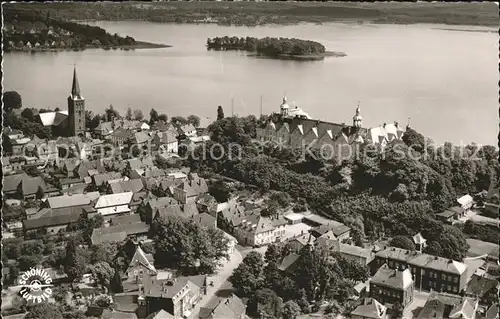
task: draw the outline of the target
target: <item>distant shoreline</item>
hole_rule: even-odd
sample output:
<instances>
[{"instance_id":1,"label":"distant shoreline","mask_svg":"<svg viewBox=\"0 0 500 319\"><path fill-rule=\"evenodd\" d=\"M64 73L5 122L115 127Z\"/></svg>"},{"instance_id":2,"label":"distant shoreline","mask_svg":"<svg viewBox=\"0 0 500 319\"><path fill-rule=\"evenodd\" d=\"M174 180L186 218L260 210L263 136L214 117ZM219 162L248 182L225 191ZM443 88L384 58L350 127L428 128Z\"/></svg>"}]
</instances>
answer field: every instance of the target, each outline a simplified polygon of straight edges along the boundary
<instances>
[{"instance_id":1,"label":"distant shoreline","mask_svg":"<svg viewBox=\"0 0 500 319\"><path fill-rule=\"evenodd\" d=\"M283 54L275 56L270 56L257 53L250 53L246 55L260 58L273 59L284 60L307 61L318 61L323 60L328 57L344 57L348 55L344 52L330 51L326 51L325 53L312 55L291 55Z\"/></svg>"},{"instance_id":2,"label":"distant shoreline","mask_svg":"<svg viewBox=\"0 0 500 319\"><path fill-rule=\"evenodd\" d=\"M127 50L125 51L133 50L163 48L169 48L173 45L160 44L140 41L136 41L135 44L128 45L110 46L108 47L96 45L88 45L83 48L73 48L69 47L61 48L44 48L40 47L26 48L17 48L4 51L6 52L51 52L74 51L83 51L87 49L117 50Z\"/></svg>"},{"instance_id":3,"label":"distant shoreline","mask_svg":"<svg viewBox=\"0 0 500 319\"><path fill-rule=\"evenodd\" d=\"M439 30L452 31L469 32L487 33L498 33L498 31L496 30L488 30L472 29L468 29L450 28L433 28Z\"/></svg>"},{"instance_id":4,"label":"distant shoreline","mask_svg":"<svg viewBox=\"0 0 500 319\"><path fill-rule=\"evenodd\" d=\"M181 2L166 1L162 2L86 3L24 3L6 4L3 10L33 10L38 12L43 16L49 14L52 18L76 21L147 21L157 23L187 23L191 24L208 23L231 26L291 25L299 23L317 23L340 22L347 20L362 23L387 24L413 24L417 23L471 26L487 26L498 27L498 7L493 3L400 3L396 2L386 3L374 3L297 2L255 2L205 1Z\"/></svg>"}]
</instances>

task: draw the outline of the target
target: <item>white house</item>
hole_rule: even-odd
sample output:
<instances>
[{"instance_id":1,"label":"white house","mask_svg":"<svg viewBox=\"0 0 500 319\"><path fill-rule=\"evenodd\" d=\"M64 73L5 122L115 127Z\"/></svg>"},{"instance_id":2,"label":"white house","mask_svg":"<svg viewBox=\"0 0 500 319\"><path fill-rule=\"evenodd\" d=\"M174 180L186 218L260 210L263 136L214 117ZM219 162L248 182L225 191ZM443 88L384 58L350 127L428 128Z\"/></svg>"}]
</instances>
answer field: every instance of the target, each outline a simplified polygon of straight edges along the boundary
<instances>
[{"instance_id":1,"label":"white house","mask_svg":"<svg viewBox=\"0 0 500 319\"><path fill-rule=\"evenodd\" d=\"M471 209L473 205L474 202L472 197L471 196L467 194L457 199L457 201L465 211L467 211Z\"/></svg>"},{"instance_id":2,"label":"white house","mask_svg":"<svg viewBox=\"0 0 500 319\"><path fill-rule=\"evenodd\" d=\"M105 220L108 220L119 215L127 214L131 212L130 205L133 196L133 192L126 192L124 193L112 194L100 196L95 206L96 211L103 216Z\"/></svg>"}]
</instances>

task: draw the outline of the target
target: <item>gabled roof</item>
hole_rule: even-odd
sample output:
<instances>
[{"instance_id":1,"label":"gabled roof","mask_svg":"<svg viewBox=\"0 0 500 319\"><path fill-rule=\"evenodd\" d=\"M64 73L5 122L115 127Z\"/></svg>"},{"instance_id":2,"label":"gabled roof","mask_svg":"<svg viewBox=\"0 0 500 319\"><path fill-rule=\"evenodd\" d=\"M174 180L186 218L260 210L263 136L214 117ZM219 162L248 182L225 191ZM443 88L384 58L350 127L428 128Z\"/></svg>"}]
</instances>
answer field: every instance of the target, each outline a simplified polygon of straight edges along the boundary
<instances>
[{"instance_id":1,"label":"gabled roof","mask_svg":"<svg viewBox=\"0 0 500 319\"><path fill-rule=\"evenodd\" d=\"M39 116L43 126L57 126L61 124L68 116L68 111L58 111L56 112L51 112L39 113Z\"/></svg>"},{"instance_id":2,"label":"gabled roof","mask_svg":"<svg viewBox=\"0 0 500 319\"><path fill-rule=\"evenodd\" d=\"M486 311L484 319L497 319L500 317L499 312L499 306L498 304L494 304Z\"/></svg>"},{"instance_id":3,"label":"gabled roof","mask_svg":"<svg viewBox=\"0 0 500 319\"><path fill-rule=\"evenodd\" d=\"M100 122L98 126L94 129L94 131L98 131L102 134L104 135L109 134L112 132L113 132L112 122Z\"/></svg>"},{"instance_id":4,"label":"gabled roof","mask_svg":"<svg viewBox=\"0 0 500 319\"><path fill-rule=\"evenodd\" d=\"M468 298L463 298L462 302L454 307L452 309L449 315L449 319L474 319L477 306L477 301L474 302L467 299Z\"/></svg>"},{"instance_id":5,"label":"gabled roof","mask_svg":"<svg viewBox=\"0 0 500 319\"><path fill-rule=\"evenodd\" d=\"M9 192L16 191L22 180L30 177L25 173L21 173L23 174L8 175L3 177L3 192Z\"/></svg>"},{"instance_id":6,"label":"gabled roof","mask_svg":"<svg viewBox=\"0 0 500 319\"><path fill-rule=\"evenodd\" d=\"M284 257L279 266L278 269L282 271L286 271L287 270L299 259L300 255L295 253L289 253L288 255Z\"/></svg>"},{"instance_id":7,"label":"gabled roof","mask_svg":"<svg viewBox=\"0 0 500 319\"><path fill-rule=\"evenodd\" d=\"M191 124L186 124L186 125L179 127L178 132L179 130L179 134L185 134L194 131L196 131L196 128Z\"/></svg>"},{"instance_id":8,"label":"gabled roof","mask_svg":"<svg viewBox=\"0 0 500 319\"><path fill-rule=\"evenodd\" d=\"M50 208L57 208L77 206L89 205L100 196L99 192L88 192L90 193L82 194L66 195L51 197L48 198L47 201Z\"/></svg>"},{"instance_id":9,"label":"gabled roof","mask_svg":"<svg viewBox=\"0 0 500 319\"><path fill-rule=\"evenodd\" d=\"M146 255L142 249L137 244L136 250L132 259L129 265L129 268L133 267L138 264L142 265L143 266L149 270L153 272L156 272L156 270L152 263L150 262L146 256Z\"/></svg>"},{"instance_id":10,"label":"gabled roof","mask_svg":"<svg viewBox=\"0 0 500 319\"><path fill-rule=\"evenodd\" d=\"M138 144L146 143L150 138L150 136L144 132L140 131L142 132L136 132L134 135L134 142Z\"/></svg>"},{"instance_id":11,"label":"gabled roof","mask_svg":"<svg viewBox=\"0 0 500 319\"><path fill-rule=\"evenodd\" d=\"M472 203L473 202L473 198L469 195L467 194L457 199L457 202L462 205L468 205Z\"/></svg>"},{"instance_id":12,"label":"gabled roof","mask_svg":"<svg viewBox=\"0 0 500 319\"><path fill-rule=\"evenodd\" d=\"M94 244L105 242L120 242L126 239L126 237L131 235L146 234L149 230L149 226L145 223L141 222L139 223L134 223L117 225L108 227L98 228L94 229L91 237L93 245Z\"/></svg>"},{"instance_id":13,"label":"gabled roof","mask_svg":"<svg viewBox=\"0 0 500 319\"><path fill-rule=\"evenodd\" d=\"M98 200L95 206L96 210L101 208L117 206L126 205L130 204L133 194L132 192L126 192L122 193L105 195L101 195Z\"/></svg>"},{"instance_id":14,"label":"gabled roof","mask_svg":"<svg viewBox=\"0 0 500 319\"><path fill-rule=\"evenodd\" d=\"M497 279L483 277L474 274L468 284L466 292L467 295L483 297L488 293L498 288L499 282Z\"/></svg>"},{"instance_id":15,"label":"gabled roof","mask_svg":"<svg viewBox=\"0 0 500 319\"><path fill-rule=\"evenodd\" d=\"M426 241L426 239L422 236L420 232L412 237L414 238L413 239L414 243L420 245L425 243Z\"/></svg>"},{"instance_id":16,"label":"gabled roof","mask_svg":"<svg viewBox=\"0 0 500 319\"><path fill-rule=\"evenodd\" d=\"M36 194L40 186L44 192L47 188L47 187L44 181L41 177L28 177L30 178L25 178L21 180L21 189L22 193L24 196L29 195Z\"/></svg>"},{"instance_id":17,"label":"gabled roof","mask_svg":"<svg viewBox=\"0 0 500 319\"><path fill-rule=\"evenodd\" d=\"M219 297L209 301L210 302L200 309L199 316L200 319L216 319L235 318L239 318L245 314L246 307L242 300L236 296L232 294L230 297L226 298Z\"/></svg>"},{"instance_id":18,"label":"gabled roof","mask_svg":"<svg viewBox=\"0 0 500 319\"><path fill-rule=\"evenodd\" d=\"M157 209L157 212L155 218L167 218L173 216L175 216L185 218L191 218L192 216L189 212L185 212L181 207L181 206L177 204L178 205L171 205L163 207Z\"/></svg>"},{"instance_id":19,"label":"gabled roof","mask_svg":"<svg viewBox=\"0 0 500 319\"><path fill-rule=\"evenodd\" d=\"M360 305L354 310L350 313L351 317L354 316L358 316L364 318L382 319L385 318L385 313L386 315L387 308L375 299L371 299L370 301L364 304Z\"/></svg>"},{"instance_id":20,"label":"gabled roof","mask_svg":"<svg viewBox=\"0 0 500 319\"><path fill-rule=\"evenodd\" d=\"M112 219L111 220L110 222L112 226L124 225L136 223L140 223L141 221L140 215L138 214L130 214L132 215L128 215L118 216Z\"/></svg>"},{"instance_id":21,"label":"gabled roof","mask_svg":"<svg viewBox=\"0 0 500 319\"><path fill-rule=\"evenodd\" d=\"M352 245L341 243L339 244L340 252L340 253L365 259L367 263L374 259L374 254L371 248L364 248Z\"/></svg>"},{"instance_id":22,"label":"gabled roof","mask_svg":"<svg viewBox=\"0 0 500 319\"><path fill-rule=\"evenodd\" d=\"M51 214L51 211L49 211L45 214L39 218L33 219L28 219L23 221L23 225L26 230L65 225L76 222L80 217L82 213L81 207L79 208L72 209L64 208L67 213L60 212L56 214Z\"/></svg>"},{"instance_id":23,"label":"gabled roof","mask_svg":"<svg viewBox=\"0 0 500 319\"><path fill-rule=\"evenodd\" d=\"M435 270L462 275L467 269L467 265L463 263L456 261L436 256L426 254L415 251L411 251L395 247L386 247L386 248L376 253L376 257L384 259L391 259L405 262L411 265L414 265L423 268L429 268Z\"/></svg>"},{"instance_id":24,"label":"gabled roof","mask_svg":"<svg viewBox=\"0 0 500 319\"><path fill-rule=\"evenodd\" d=\"M207 213L203 213L196 215L192 218L195 222L204 226L208 228L216 228L216 218L211 215Z\"/></svg>"},{"instance_id":25,"label":"gabled roof","mask_svg":"<svg viewBox=\"0 0 500 319\"><path fill-rule=\"evenodd\" d=\"M152 278L144 281L144 294L149 297L154 297L158 298L171 299L177 296L179 297L188 293L189 291L189 287L188 283L189 279L186 277L178 277L174 279L160 280Z\"/></svg>"},{"instance_id":26,"label":"gabled roof","mask_svg":"<svg viewBox=\"0 0 500 319\"><path fill-rule=\"evenodd\" d=\"M143 183L141 179L131 179L126 181L116 182L110 184L111 192L114 194L129 192L137 193L144 189L144 187Z\"/></svg>"},{"instance_id":27,"label":"gabled roof","mask_svg":"<svg viewBox=\"0 0 500 319\"><path fill-rule=\"evenodd\" d=\"M174 142L177 142L176 133L175 133L170 130L166 131L157 133L157 135L161 144L166 144Z\"/></svg>"},{"instance_id":28,"label":"gabled roof","mask_svg":"<svg viewBox=\"0 0 500 319\"><path fill-rule=\"evenodd\" d=\"M158 311L153 313L146 317L146 319L175 319L174 316L162 309Z\"/></svg>"},{"instance_id":29,"label":"gabled roof","mask_svg":"<svg viewBox=\"0 0 500 319\"><path fill-rule=\"evenodd\" d=\"M389 268L387 264L383 264L372 278L371 283L385 286L391 288L404 290L408 288L409 286L413 284L413 281L411 273L409 269L406 269L402 271Z\"/></svg>"},{"instance_id":30,"label":"gabled roof","mask_svg":"<svg viewBox=\"0 0 500 319\"><path fill-rule=\"evenodd\" d=\"M275 228L270 218L262 216L258 213L248 215L242 219L240 226L239 224L240 229L243 229L248 232L254 235L271 231Z\"/></svg>"}]
</instances>

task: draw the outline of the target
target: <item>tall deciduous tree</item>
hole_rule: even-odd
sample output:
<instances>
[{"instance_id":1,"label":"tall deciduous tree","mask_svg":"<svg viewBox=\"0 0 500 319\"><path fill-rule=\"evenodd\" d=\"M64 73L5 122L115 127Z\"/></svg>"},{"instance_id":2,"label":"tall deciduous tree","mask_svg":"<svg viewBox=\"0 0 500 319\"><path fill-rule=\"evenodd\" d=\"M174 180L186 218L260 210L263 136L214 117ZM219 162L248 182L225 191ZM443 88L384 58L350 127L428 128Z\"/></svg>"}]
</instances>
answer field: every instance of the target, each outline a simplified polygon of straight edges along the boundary
<instances>
[{"instance_id":1,"label":"tall deciduous tree","mask_svg":"<svg viewBox=\"0 0 500 319\"><path fill-rule=\"evenodd\" d=\"M65 273L67 274L68 278L72 282L81 278L84 273L85 267L84 260L77 250L79 250L74 240L69 240L66 247L66 255L64 267Z\"/></svg>"},{"instance_id":2,"label":"tall deciduous tree","mask_svg":"<svg viewBox=\"0 0 500 319\"><path fill-rule=\"evenodd\" d=\"M115 293L120 293L124 291L122 281L120 274L120 266L117 264L115 264L114 267L114 274L110 285L111 291Z\"/></svg>"},{"instance_id":3,"label":"tall deciduous tree","mask_svg":"<svg viewBox=\"0 0 500 319\"><path fill-rule=\"evenodd\" d=\"M266 262L279 262L279 261L282 257L283 250L283 246L280 244L272 244L270 245L269 245L267 251L266 249L265 258Z\"/></svg>"},{"instance_id":4,"label":"tall deciduous tree","mask_svg":"<svg viewBox=\"0 0 500 319\"><path fill-rule=\"evenodd\" d=\"M19 93L15 91L8 91L3 94L3 103L4 103L3 107L6 112L8 112L14 109L18 109L22 107L22 99Z\"/></svg>"},{"instance_id":5,"label":"tall deciduous tree","mask_svg":"<svg viewBox=\"0 0 500 319\"><path fill-rule=\"evenodd\" d=\"M200 126L200 118L198 116L194 115L189 115L187 118L188 123L192 124L196 128Z\"/></svg>"},{"instance_id":6,"label":"tall deciduous tree","mask_svg":"<svg viewBox=\"0 0 500 319\"><path fill-rule=\"evenodd\" d=\"M295 319L301 313L301 309L299 305L298 307L298 304L292 300L286 301L283 307L283 318L286 319Z\"/></svg>"},{"instance_id":7,"label":"tall deciduous tree","mask_svg":"<svg viewBox=\"0 0 500 319\"><path fill-rule=\"evenodd\" d=\"M412 240L409 237L405 236L396 236L392 238L390 242L390 246L401 248L412 251L415 250L415 245Z\"/></svg>"},{"instance_id":8,"label":"tall deciduous tree","mask_svg":"<svg viewBox=\"0 0 500 319\"><path fill-rule=\"evenodd\" d=\"M154 124L157 120L158 122L158 117L159 115L157 111L153 108L152 108L149 114L150 116L150 125Z\"/></svg>"},{"instance_id":9,"label":"tall deciduous tree","mask_svg":"<svg viewBox=\"0 0 500 319\"><path fill-rule=\"evenodd\" d=\"M269 318L280 318L282 314L283 308L283 302L281 298L277 296L275 292L269 289L265 288L256 291L250 299L248 303L248 310L249 314L260 317Z\"/></svg>"},{"instance_id":10,"label":"tall deciduous tree","mask_svg":"<svg viewBox=\"0 0 500 319\"><path fill-rule=\"evenodd\" d=\"M134 109L133 116L134 114L134 119L138 121L142 121L144 118L144 116L142 110L138 109L136 109L135 111Z\"/></svg>"},{"instance_id":11,"label":"tall deciduous tree","mask_svg":"<svg viewBox=\"0 0 500 319\"><path fill-rule=\"evenodd\" d=\"M152 225L152 233L155 234L153 238L155 242L155 262L162 266L179 268L182 273L189 274L212 273L220 264L222 258L228 258L227 247L228 241L220 230L216 229L202 227L198 224L191 221L175 217L169 217L165 218L157 218Z\"/></svg>"},{"instance_id":12,"label":"tall deciduous tree","mask_svg":"<svg viewBox=\"0 0 500 319\"><path fill-rule=\"evenodd\" d=\"M224 117L224 113L223 109L221 105L219 105L217 109L217 120L223 119Z\"/></svg>"},{"instance_id":13,"label":"tall deciduous tree","mask_svg":"<svg viewBox=\"0 0 500 319\"><path fill-rule=\"evenodd\" d=\"M115 270L110 266L110 264L104 261L101 261L94 264L88 265L88 269L93 276L95 280L105 287L109 287L110 284L114 276L114 274Z\"/></svg>"},{"instance_id":14,"label":"tall deciduous tree","mask_svg":"<svg viewBox=\"0 0 500 319\"><path fill-rule=\"evenodd\" d=\"M168 120L168 116L165 114L163 113L158 116L158 120L161 121L167 122Z\"/></svg>"},{"instance_id":15,"label":"tall deciduous tree","mask_svg":"<svg viewBox=\"0 0 500 319\"><path fill-rule=\"evenodd\" d=\"M128 108L127 109L125 117L128 120L132 120L132 110L130 107Z\"/></svg>"},{"instance_id":16,"label":"tall deciduous tree","mask_svg":"<svg viewBox=\"0 0 500 319\"><path fill-rule=\"evenodd\" d=\"M117 110L114 109L113 105L110 105L106 110L105 108L106 120L108 121L112 121L116 118L119 118L120 116Z\"/></svg>"}]
</instances>

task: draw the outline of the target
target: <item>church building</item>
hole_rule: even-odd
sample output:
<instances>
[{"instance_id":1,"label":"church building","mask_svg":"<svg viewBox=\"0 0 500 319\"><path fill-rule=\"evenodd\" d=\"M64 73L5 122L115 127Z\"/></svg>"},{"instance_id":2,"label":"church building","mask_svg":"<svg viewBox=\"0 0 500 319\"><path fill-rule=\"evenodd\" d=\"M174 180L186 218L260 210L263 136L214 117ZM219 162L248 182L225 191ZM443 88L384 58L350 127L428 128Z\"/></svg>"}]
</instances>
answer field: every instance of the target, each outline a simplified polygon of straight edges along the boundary
<instances>
[{"instance_id":1,"label":"church building","mask_svg":"<svg viewBox=\"0 0 500 319\"><path fill-rule=\"evenodd\" d=\"M81 94L75 66L74 71L71 92L67 100L68 104L68 111L62 111L39 113L40 121L44 126L49 126L51 129L52 135L56 137L59 136L67 137L74 136L83 136L85 133L85 100Z\"/></svg>"},{"instance_id":2,"label":"church building","mask_svg":"<svg viewBox=\"0 0 500 319\"><path fill-rule=\"evenodd\" d=\"M363 128L363 119L359 105L356 109L353 119L352 125L332 123L314 119L301 109L297 107L289 107L286 97L284 97L280 109L279 113L275 112L269 116L269 120L262 126L257 128L257 140L264 142L270 141L295 148L308 147L311 149L323 149L325 145L335 151L345 145L352 146L361 143L372 143L384 146L395 139L401 139L404 133L398 123L388 124L373 128Z\"/></svg>"}]
</instances>

